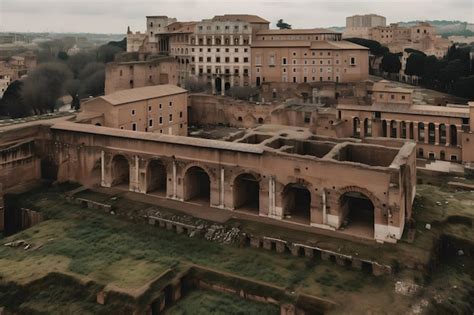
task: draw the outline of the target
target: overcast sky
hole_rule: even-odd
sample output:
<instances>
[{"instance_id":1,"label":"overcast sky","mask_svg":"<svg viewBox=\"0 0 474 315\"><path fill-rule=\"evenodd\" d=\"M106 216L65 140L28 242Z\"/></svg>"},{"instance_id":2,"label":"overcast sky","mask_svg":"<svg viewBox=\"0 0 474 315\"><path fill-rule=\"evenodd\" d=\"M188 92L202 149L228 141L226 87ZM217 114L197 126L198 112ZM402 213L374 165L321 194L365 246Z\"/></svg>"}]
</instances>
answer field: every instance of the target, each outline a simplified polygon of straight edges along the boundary
<instances>
[{"instance_id":1,"label":"overcast sky","mask_svg":"<svg viewBox=\"0 0 474 315\"><path fill-rule=\"evenodd\" d=\"M272 22L271 27L275 27L275 21L281 18L296 28L344 26L346 16L356 14L375 13L387 17L387 22L434 19L458 20L474 22L474 0L323 0L135 0L0 0L0 31L69 32L113 33L125 33L127 26L131 26L132 30L145 30L145 15L166 15L182 20L198 20L211 17L216 14L237 13L256 14Z\"/></svg>"}]
</instances>

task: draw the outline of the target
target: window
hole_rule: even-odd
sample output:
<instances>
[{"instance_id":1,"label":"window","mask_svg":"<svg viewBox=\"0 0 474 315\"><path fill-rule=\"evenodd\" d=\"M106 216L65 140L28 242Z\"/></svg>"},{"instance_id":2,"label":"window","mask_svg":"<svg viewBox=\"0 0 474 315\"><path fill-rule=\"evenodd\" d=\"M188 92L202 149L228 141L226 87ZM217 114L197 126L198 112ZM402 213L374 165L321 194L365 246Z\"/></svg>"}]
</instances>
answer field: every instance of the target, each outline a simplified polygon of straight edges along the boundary
<instances>
[{"instance_id":1,"label":"window","mask_svg":"<svg viewBox=\"0 0 474 315\"><path fill-rule=\"evenodd\" d=\"M354 57L350 57L350 65L356 65L356 58Z\"/></svg>"},{"instance_id":2,"label":"window","mask_svg":"<svg viewBox=\"0 0 474 315\"><path fill-rule=\"evenodd\" d=\"M211 57L207 57L207 62L211 62Z\"/></svg>"},{"instance_id":3,"label":"window","mask_svg":"<svg viewBox=\"0 0 474 315\"><path fill-rule=\"evenodd\" d=\"M149 127L153 127L153 120L151 119L149 119Z\"/></svg>"},{"instance_id":4,"label":"window","mask_svg":"<svg viewBox=\"0 0 474 315\"><path fill-rule=\"evenodd\" d=\"M181 110L179 116L181 119L183 116L183 112Z\"/></svg>"},{"instance_id":5,"label":"window","mask_svg":"<svg viewBox=\"0 0 474 315\"><path fill-rule=\"evenodd\" d=\"M285 65L287 64L287 59L285 58L282 59L282 64Z\"/></svg>"},{"instance_id":6,"label":"window","mask_svg":"<svg viewBox=\"0 0 474 315\"><path fill-rule=\"evenodd\" d=\"M131 115L134 116L135 116L136 112L133 108L131 111Z\"/></svg>"},{"instance_id":7,"label":"window","mask_svg":"<svg viewBox=\"0 0 474 315\"><path fill-rule=\"evenodd\" d=\"M163 122L163 119L160 115L159 120L159 121L160 126Z\"/></svg>"},{"instance_id":8,"label":"window","mask_svg":"<svg viewBox=\"0 0 474 315\"><path fill-rule=\"evenodd\" d=\"M120 71L120 76L124 75L123 74L123 71L121 69Z\"/></svg>"},{"instance_id":9,"label":"window","mask_svg":"<svg viewBox=\"0 0 474 315\"><path fill-rule=\"evenodd\" d=\"M159 109L162 109L162 104L160 102L159 107Z\"/></svg>"},{"instance_id":10,"label":"window","mask_svg":"<svg viewBox=\"0 0 474 315\"><path fill-rule=\"evenodd\" d=\"M148 111L151 111L152 110L152 106L148 106Z\"/></svg>"},{"instance_id":11,"label":"window","mask_svg":"<svg viewBox=\"0 0 474 315\"><path fill-rule=\"evenodd\" d=\"M244 63L248 63L249 60L248 57L244 57Z\"/></svg>"},{"instance_id":12,"label":"window","mask_svg":"<svg viewBox=\"0 0 474 315\"><path fill-rule=\"evenodd\" d=\"M173 118L173 115L171 114L169 114L169 122L172 122Z\"/></svg>"},{"instance_id":13,"label":"window","mask_svg":"<svg viewBox=\"0 0 474 315\"><path fill-rule=\"evenodd\" d=\"M235 63L238 63L239 62L239 58L237 57L235 57L234 60Z\"/></svg>"},{"instance_id":14,"label":"window","mask_svg":"<svg viewBox=\"0 0 474 315\"><path fill-rule=\"evenodd\" d=\"M391 95L391 99L394 100L395 98L395 97L392 93Z\"/></svg>"},{"instance_id":15,"label":"window","mask_svg":"<svg viewBox=\"0 0 474 315\"><path fill-rule=\"evenodd\" d=\"M136 123L132 123L132 130L135 131L137 130L137 124Z\"/></svg>"},{"instance_id":16,"label":"window","mask_svg":"<svg viewBox=\"0 0 474 315\"><path fill-rule=\"evenodd\" d=\"M401 97L402 100L405 100L405 96L403 94Z\"/></svg>"}]
</instances>

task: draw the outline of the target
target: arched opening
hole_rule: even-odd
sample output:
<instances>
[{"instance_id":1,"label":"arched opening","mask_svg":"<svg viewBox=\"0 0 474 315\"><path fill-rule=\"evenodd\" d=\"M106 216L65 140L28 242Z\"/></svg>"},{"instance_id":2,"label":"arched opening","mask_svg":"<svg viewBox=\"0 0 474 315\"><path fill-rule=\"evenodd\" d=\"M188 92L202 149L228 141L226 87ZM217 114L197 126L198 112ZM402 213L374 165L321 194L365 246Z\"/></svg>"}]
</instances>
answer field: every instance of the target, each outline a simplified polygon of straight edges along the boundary
<instances>
[{"instance_id":1,"label":"arched opening","mask_svg":"<svg viewBox=\"0 0 474 315\"><path fill-rule=\"evenodd\" d=\"M217 77L215 80L215 89L217 93L220 93L222 90L222 81L220 77Z\"/></svg>"},{"instance_id":2,"label":"arched opening","mask_svg":"<svg viewBox=\"0 0 474 315\"><path fill-rule=\"evenodd\" d=\"M195 201L204 203L209 205L210 197L210 178L206 171L200 167L194 166L187 170L184 179L184 201Z\"/></svg>"},{"instance_id":3,"label":"arched opening","mask_svg":"<svg viewBox=\"0 0 474 315\"><path fill-rule=\"evenodd\" d=\"M445 151L441 150L443 151L440 151L440 160L444 161L446 159L445 155Z\"/></svg>"},{"instance_id":4,"label":"arched opening","mask_svg":"<svg viewBox=\"0 0 474 315\"><path fill-rule=\"evenodd\" d=\"M405 120L404 122L403 120L400 124L400 134L402 139L406 139L407 137L407 128Z\"/></svg>"},{"instance_id":5,"label":"arched opening","mask_svg":"<svg viewBox=\"0 0 474 315\"><path fill-rule=\"evenodd\" d=\"M393 138L397 138L397 122L394 120L393 119L390 123L390 137Z\"/></svg>"},{"instance_id":6,"label":"arched opening","mask_svg":"<svg viewBox=\"0 0 474 315\"><path fill-rule=\"evenodd\" d=\"M355 191L351 191L343 194L340 199L340 209L343 216L343 228L352 234L374 237L374 206L372 202L365 194Z\"/></svg>"},{"instance_id":7,"label":"arched opening","mask_svg":"<svg viewBox=\"0 0 474 315\"><path fill-rule=\"evenodd\" d=\"M414 126L413 122L410 122L409 127L409 137L410 139L414 139Z\"/></svg>"},{"instance_id":8,"label":"arched opening","mask_svg":"<svg viewBox=\"0 0 474 315\"><path fill-rule=\"evenodd\" d=\"M354 137L360 137L360 121L358 117L354 117L353 120L353 133Z\"/></svg>"},{"instance_id":9,"label":"arched opening","mask_svg":"<svg viewBox=\"0 0 474 315\"><path fill-rule=\"evenodd\" d=\"M440 144L446 145L446 128L445 124L440 124L439 127L439 140Z\"/></svg>"},{"instance_id":10,"label":"arched opening","mask_svg":"<svg viewBox=\"0 0 474 315\"><path fill-rule=\"evenodd\" d=\"M289 184L284 188L283 195L283 212L286 219L300 223L309 224L311 217L311 196L310 192L304 185L298 184L292 183L294 184Z\"/></svg>"},{"instance_id":11,"label":"arched opening","mask_svg":"<svg viewBox=\"0 0 474 315\"><path fill-rule=\"evenodd\" d=\"M425 138L425 128L424 123L420 122L419 124L418 122L418 141L420 142L424 142Z\"/></svg>"},{"instance_id":12,"label":"arched opening","mask_svg":"<svg viewBox=\"0 0 474 315\"><path fill-rule=\"evenodd\" d=\"M386 120L383 120L382 123L382 127L383 137L387 137L387 124Z\"/></svg>"},{"instance_id":13,"label":"arched opening","mask_svg":"<svg viewBox=\"0 0 474 315\"><path fill-rule=\"evenodd\" d=\"M159 160L153 160L149 162L147 169L147 187L146 191L149 193L161 195L166 195L167 174L165 165Z\"/></svg>"},{"instance_id":14,"label":"arched opening","mask_svg":"<svg viewBox=\"0 0 474 315\"><path fill-rule=\"evenodd\" d=\"M95 126L102 126L101 123L96 123Z\"/></svg>"},{"instance_id":15,"label":"arched opening","mask_svg":"<svg viewBox=\"0 0 474 315\"><path fill-rule=\"evenodd\" d=\"M367 137L371 137L372 135L372 121L370 119L366 118L364 120L364 136Z\"/></svg>"},{"instance_id":16,"label":"arched opening","mask_svg":"<svg viewBox=\"0 0 474 315\"><path fill-rule=\"evenodd\" d=\"M122 155L116 155L112 160L112 186L120 186L124 188L129 189L130 174L130 169L128 160Z\"/></svg>"},{"instance_id":17,"label":"arched opening","mask_svg":"<svg viewBox=\"0 0 474 315\"><path fill-rule=\"evenodd\" d=\"M224 86L225 90L226 91L230 89L231 87L231 86L230 82L226 82Z\"/></svg>"},{"instance_id":18,"label":"arched opening","mask_svg":"<svg viewBox=\"0 0 474 315\"><path fill-rule=\"evenodd\" d=\"M457 127L454 125L450 125L450 144L455 146L456 144L457 146Z\"/></svg>"},{"instance_id":19,"label":"arched opening","mask_svg":"<svg viewBox=\"0 0 474 315\"><path fill-rule=\"evenodd\" d=\"M236 177L233 184L233 192L234 208L241 210L254 212L259 213L259 195L260 191L259 182L252 174L245 173Z\"/></svg>"},{"instance_id":20,"label":"arched opening","mask_svg":"<svg viewBox=\"0 0 474 315\"><path fill-rule=\"evenodd\" d=\"M264 119L260 117L259 119L258 117L258 122L259 124L263 124L264 123Z\"/></svg>"},{"instance_id":21,"label":"arched opening","mask_svg":"<svg viewBox=\"0 0 474 315\"><path fill-rule=\"evenodd\" d=\"M435 125L433 123L429 123L428 126L428 141L430 144L434 144L435 142L435 137L436 139L435 132Z\"/></svg>"}]
</instances>

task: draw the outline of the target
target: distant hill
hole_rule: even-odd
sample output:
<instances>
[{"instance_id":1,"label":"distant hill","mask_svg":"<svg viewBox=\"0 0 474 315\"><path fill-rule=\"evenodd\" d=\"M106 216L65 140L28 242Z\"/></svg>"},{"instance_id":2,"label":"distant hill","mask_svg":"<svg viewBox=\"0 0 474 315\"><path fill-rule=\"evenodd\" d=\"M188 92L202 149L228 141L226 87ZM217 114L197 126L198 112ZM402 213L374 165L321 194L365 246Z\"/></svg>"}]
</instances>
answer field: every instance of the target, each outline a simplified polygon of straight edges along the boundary
<instances>
[{"instance_id":1,"label":"distant hill","mask_svg":"<svg viewBox=\"0 0 474 315\"><path fill-rule=\"evenodd\" d=\"M398 23L400 26L407 27L413 26L420 22L428 22L437 29L437 33L445 37L453 35L470 36L474 36L474 23L470 23L454 20L455 21L443 20L427 20L423 21L419 20L415 20L417 21L399 22ZM343 32L346 27L334 26L330 27L328 28L337 32Z\"/></svg>"}]
</instances>

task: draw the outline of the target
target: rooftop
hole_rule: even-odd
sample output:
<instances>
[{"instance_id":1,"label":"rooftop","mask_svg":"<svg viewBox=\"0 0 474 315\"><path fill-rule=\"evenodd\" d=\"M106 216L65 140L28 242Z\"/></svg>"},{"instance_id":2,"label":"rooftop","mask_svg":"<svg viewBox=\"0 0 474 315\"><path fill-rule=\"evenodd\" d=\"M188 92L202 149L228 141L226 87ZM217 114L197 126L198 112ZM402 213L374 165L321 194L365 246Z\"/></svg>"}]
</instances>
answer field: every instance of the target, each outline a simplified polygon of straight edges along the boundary
<instances>
[{"instance_id":1,"label":"rooftop","mask_svg":"<svg viewBox=\"0 0 474 315\"><path fill-rule=\"evenodd\" d=\"M385 104L376 103L372 105L351 105L341 104L337 106L338 111L339 110L375 111L408 114L420 115L465 118L469 117L469 106L461 107L442 106L426 105L413 105L408 107L405 105Z\"/></svg>"},{"instance_id":2,"label":"rooftop","mask_svg":"<svg viewBox=\"0 0 474 315\"><path fill-rule=\"evenodd\" d=\"M112 105L118 105L154 98L161 97L169 95L178 94L187 92L187 90L181 88L175 85L168 84L166 85L157 85L117 91L113 93L99 97Z\"/></svg>"},{"instance_id":3,"label":"rooftop","mask_svg":"<svg viewBox=\"0 0 474 315\"><path fill-rule=\"evenodd\" d=\"M323 49L328 50L350 49L357 50L368 50L368 48L346 41L320 41L298 40L265 40L263 41L253 41L252 47L308 47L311 49L319 50Z\"/></svg>"},{"instance_id":4,"label":"rooftop","mask_svg":"<svg viewBox=\"0 0 474 315\"><path fill-rule=\"evenodd\" d=\"M265 24L269 24L270 22L260 17L255 15L241 14L225 14L223 15L217 15L212 18L213 21L228 21L243 22L254 23Z\"/></svg>"},{"instance_id":5,"label":"rooftop","mask_svg":"<svg viewBox=\"0 0 474 315\"><path fill-rule=\"evenodd\" d=\"M322 34L340 34L338 33L328 29L318 28L314 28L312 29L277 29L261 30L256 33L258 35L298 35L303 34L301 35Z\"/></svg>"}]
</instances>

